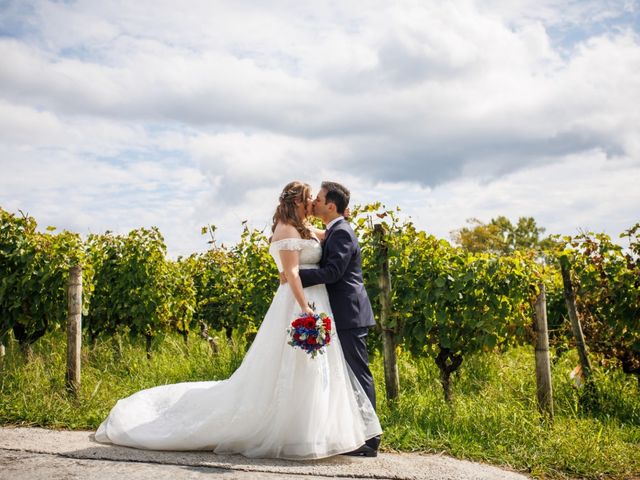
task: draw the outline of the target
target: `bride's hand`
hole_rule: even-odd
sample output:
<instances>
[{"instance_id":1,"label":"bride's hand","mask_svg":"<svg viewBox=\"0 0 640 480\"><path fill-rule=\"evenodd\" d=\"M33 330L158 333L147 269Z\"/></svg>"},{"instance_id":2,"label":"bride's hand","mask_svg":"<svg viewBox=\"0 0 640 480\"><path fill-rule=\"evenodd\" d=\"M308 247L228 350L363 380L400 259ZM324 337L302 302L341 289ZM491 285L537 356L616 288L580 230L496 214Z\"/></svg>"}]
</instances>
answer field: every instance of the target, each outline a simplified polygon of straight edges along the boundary
<instances>
[{"instance_id":1,"label":"bride's hand","mask_svg":"<svg viewBox=\"0 0 640 480\"><path fill-rule=\"evenodd\" d=\"M308 306L307 306L303 309L302 313L306 315L312 315L312 316L316 313Z\"/></svg>"}]
</instances>

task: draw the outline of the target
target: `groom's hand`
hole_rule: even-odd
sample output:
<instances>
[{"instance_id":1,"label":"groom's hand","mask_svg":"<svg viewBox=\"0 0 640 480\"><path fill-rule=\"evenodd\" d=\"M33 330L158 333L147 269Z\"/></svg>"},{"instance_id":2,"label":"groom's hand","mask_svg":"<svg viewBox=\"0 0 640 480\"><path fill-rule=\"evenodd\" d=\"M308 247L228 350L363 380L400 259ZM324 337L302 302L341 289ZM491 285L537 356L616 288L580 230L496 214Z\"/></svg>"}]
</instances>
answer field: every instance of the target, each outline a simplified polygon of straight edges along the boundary
<instances>
[{"instance_id":1,"label":"groom's hand","mask_svg":"<svg viewBox=\"0 0 640 480\"><path fill-rule=\"evenodd\" d=\"M287 283L287 279L285 274L283 273L285 272L279 272L280 282L281 285Z\"/></svg>"}]
</instances>

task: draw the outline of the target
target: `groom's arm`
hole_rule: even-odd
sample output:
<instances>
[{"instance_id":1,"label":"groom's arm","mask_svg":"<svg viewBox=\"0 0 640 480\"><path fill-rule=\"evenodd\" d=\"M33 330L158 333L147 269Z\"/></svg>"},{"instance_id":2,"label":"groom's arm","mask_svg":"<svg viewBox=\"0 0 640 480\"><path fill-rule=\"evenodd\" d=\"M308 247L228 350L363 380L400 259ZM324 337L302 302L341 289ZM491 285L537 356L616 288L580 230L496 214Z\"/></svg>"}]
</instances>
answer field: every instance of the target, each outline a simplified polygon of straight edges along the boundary
<instances>
[{"instance_id":1,"label":"groom's arm","mask_svg":"<svg viewBox=\"0 0 640 480\"><path fill-rule=\"evenodd\" d=\"M352 240L347 231L339 230L331 234L330 245L324 245L327 249L326 254L325 266L317 269L300 269L299 274L303 287L307 287L319 284L329 284L334 283L342 277L351 260L353 253L353 249Z\"/></svg>"}]
</instances>

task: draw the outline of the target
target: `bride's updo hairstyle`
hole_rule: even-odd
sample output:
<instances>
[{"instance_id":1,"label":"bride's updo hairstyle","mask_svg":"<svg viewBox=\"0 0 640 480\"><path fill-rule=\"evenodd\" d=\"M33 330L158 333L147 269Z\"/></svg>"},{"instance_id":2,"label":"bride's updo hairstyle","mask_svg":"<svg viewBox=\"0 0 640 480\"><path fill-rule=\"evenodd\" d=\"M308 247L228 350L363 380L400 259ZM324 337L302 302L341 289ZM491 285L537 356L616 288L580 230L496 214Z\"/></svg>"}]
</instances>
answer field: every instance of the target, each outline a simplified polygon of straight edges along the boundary
<instances>
[{"instance_id":1,"label":"bride's updo hairstyle","mask_svg":"<svg viewBox=\"0 0 640 480\"><path fill-rule=\"evenodd\" d=\"M297 181L293 181L285 186L279 198L279 203L273 217L272 232L274 232L277 224L282 223L294 226L303 239L311 239L311 232L304 218L298 218L296 211L296 203L301 203L306 204L306 200L310 195L310 185Z\"/></svg>"}]
</instances>

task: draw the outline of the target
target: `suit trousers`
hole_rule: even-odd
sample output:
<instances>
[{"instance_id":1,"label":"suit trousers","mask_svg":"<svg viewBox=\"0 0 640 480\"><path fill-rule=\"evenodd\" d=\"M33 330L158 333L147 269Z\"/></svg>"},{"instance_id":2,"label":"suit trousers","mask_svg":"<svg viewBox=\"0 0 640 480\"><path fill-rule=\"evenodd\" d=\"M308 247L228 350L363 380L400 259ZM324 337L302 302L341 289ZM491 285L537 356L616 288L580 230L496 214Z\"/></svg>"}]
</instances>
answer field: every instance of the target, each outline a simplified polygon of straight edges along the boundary
<instances>
[{"instance_id":1,"label":"suit trousers","mask_svg":"<svg viewBox=\"0 0 640 480\"><path fill-rule=\"evenodd\" d=\"M345 360L357 379L368 397L374 409L376 408L376 397L373 377L369 367L367 347L367 337L369 330L369 326L342 330L337 331L345 358ZM376 436L366 441L367 445L377 450L380 443L380 436Z\"/></svg>"}]
</instances>

